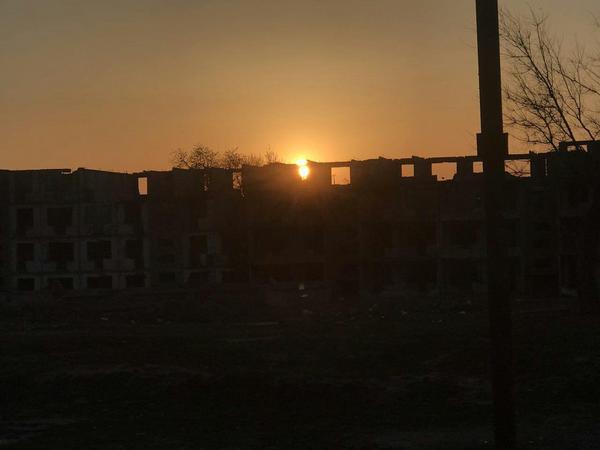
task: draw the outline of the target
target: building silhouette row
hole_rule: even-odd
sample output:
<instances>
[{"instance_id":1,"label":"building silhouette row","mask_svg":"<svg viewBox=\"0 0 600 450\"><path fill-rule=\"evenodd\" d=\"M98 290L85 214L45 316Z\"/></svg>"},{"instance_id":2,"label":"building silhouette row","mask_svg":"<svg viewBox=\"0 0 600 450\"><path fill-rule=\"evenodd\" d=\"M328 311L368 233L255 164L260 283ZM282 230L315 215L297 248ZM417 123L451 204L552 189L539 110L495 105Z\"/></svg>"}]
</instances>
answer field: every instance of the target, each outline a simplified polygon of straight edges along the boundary
<instances>
[{"instance_id":1,"label":"building silhouette row","mask_svg":"<svg viewBox=\"0 0 600 450\"><path fill-rule=\"evenodd\" d=\"M309 177L302 179L295 164L271 164L261 167L245 166L238 170L223 169L151 171L129 174L84 169L0 171L2 210L0 217L0 278L2 289L11 293L53 289L93 292L122 289L195 288L232 283L322 283L344 292L395 290L420 293L485 292L485 234L483 226L483 178L478 157L409 158L325 163L308 162ZM595 142L584 147L564 148L557 152L509 155L505 183L505 221L503 243L508 261L507 285L517 294L541 296L575 292L590 261L588 247L599 244L591 231L600 152ZM452 174L446 181L433 174L439 165Z\"/></svg>"}]
</instances>

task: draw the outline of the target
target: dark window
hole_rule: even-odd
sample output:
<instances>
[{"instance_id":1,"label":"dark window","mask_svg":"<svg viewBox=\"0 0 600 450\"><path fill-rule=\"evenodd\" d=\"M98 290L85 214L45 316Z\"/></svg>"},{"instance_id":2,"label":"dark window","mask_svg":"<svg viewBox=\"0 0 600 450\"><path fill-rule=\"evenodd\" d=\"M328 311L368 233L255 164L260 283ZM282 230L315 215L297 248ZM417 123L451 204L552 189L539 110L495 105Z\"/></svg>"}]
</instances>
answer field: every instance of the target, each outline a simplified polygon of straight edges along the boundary
<instances>
[{"instance_id":1,"label":"dark window","mask_svg":"<svg viewBox=\"0 0 600 450\"><path fill-rule=\"evenodd\" d=\"M137 203L128 203L124 205L124 220L125 224L137 226L141 225L141 206Z\"/></svg>"},{"instance_id":2,"label":"dark window","mask_svg":"<svg viewBox=\"0 0 600 450\"><path fill-rule=\"evenodd\" d=\"M207 203L205 199L201 198L193 200L194 202L190 204L189 217L191 229L195 230L199 229L200 225L200 221L207 218Z\"/></svg>"},{"instance_id":3,"label":"dark window","mask_svg":"<svg viewBox=\"0 0 600 450\"><path fill-rule=\"evenodd\" d=\"M158 240L158 262L162 264L171 264L175 262L175 253L174 244L173 240L164 238Z\"/></svg>"},{"instance_id":4,"label":"dark window","mask_svg":"<svg viewBox=\"0 0 600 450\"><path fill-rule=\"evenodd\" d=\"M87 287L90 289L112 289L112 276L87 276Z\"/></svg>"},{"instance_id":5,"label":"dark window","mask_svg":"<svg viewBox=\"0 0 600 450\"><path fill-rule=\"evenodd\" d=\"M19 278L17 281L17 289L20 291L31 291L35 290L35 280L32 278Z\"/></svg>"},{"instance_id":6,"label":"dark window","mask_svg":"<svg viewBox=\"0 0 600 450\"><path fill-rule=\"evenodd\" d=\"M99 241L87 241L87 261L93 261L99 267L103 267L103 263L104 259L110 259L112 256L111 241L107 240L103 240Z\"/></svg>"},{"instance_id":7,"label":"dark window","mask_svg":"<svg viewBox=\"0 0 600 450\"><path fill-rule=\"evenodd\" d=\"M126 258L134 260L136 267L143 267L143 240L127 240L125 244L125 254Z\"/></svg>"},{"instance_id":8,"label":"dark window","mask_svg":"<svg viewBox=\"0 0 600 450\"><path fill-rule=\"evenodd\" d=\"M193 267L197 267L202 265L204 256L207 252L207 237L204 235L200 235L198 236L192 236L190 239L190 262Z\"/></svg>"},{"instance_id":9,"label":"dark window","mask_svg":"<svg viewBox=\"0 0 600 450\"><path fill-rule=\"evenodd\" d=\"M67 263L74 260L74 244L71 242L50 242L48 245L48 262L56 262L58 269L66 269Z\"/></svg>"},{"instance_id":10,"label":"dark window","mask_svg":"<svg viewBox=\"0 0 600 450\"><path fill-rule=\"evenodd\" d=\"M60 234L65 234L67 227L72 226L73 212L72 207L61 207L57 208L47 208L47 224L54 228L55 233Z\"/></svg>"},{"instance_id":11,"label":"dark window","mask_svg":"<svg viewBox=\"0 0 600 450\"><path fill-rule=\"evenodd\" d=\"M85 224L90 225L102 226L110 224L112 220L112 209L110 205L90 205L85 208Z\"/></svg>"},{"instance_id":12,"label":"dark window","mask_svg":"<svg viewBox=\"0 0 600 450\"><path fill-rule=\"evenodd\" d=\"M176 284L176 277L175 273L171 272L163 272L159 274L159 284L165 286L172 286Z\"/></svg>"},{"instance_id":13,"label":"dark window","mask_svg":"<svg viewBox=\"0 0 600 450\"><path fill-rule=\"evenodd\" d=\"M193 272L189 274L188 281L188 285L191 287L199 287L207 283L209 278L209 273L205 271L196 271L198 272Z\"/></svg>"},{"instance_id":14,"label":"dark window","mask_svg":"<svg viewBox=\"0 0 600 450\"><path fill-rule=\"evenodd\" d=\"M445 224L446 241L449 245L459 247L465 249L473 248L477 243L479 239L480 224L475 222L449 222Z\"/></svg>"},{"instance_id":15,"label":"dark window","mask_svg":"<svg viewBox=\"0 0 600 450\"><path fill-rule=\"evenodd\" d=\"M55 278L48 278L48 287L52 289L56 289L73 290L74 288L74 282L72 278L68 277L59 277Z\"/></svg>"},{"instance_id":16,"label":"dark window","mask_svg":"<svg viewBox=\"0 0 600 450\"><path fill-rule=\"evenodd\" d=\"M17 261L21 262L22 261L34 261L34 243L17 243Z\"/></svg>"},{"instance_id":17,"label":"dark window","mask_svg":"<svg viewBox=\"0 0 600 450\"><path fill-rule=\"evenodd\" d=\"M20 235L25 234L29 230L33 228L34 224L34 212L32 208L18 208L17 211L17 233Z\"/></svg>"},{"instance_id":18,"label":"dark window","mask_svg":"<svg viewBox=\"0 0 600 450\"><path fill-rule=\"evenodd\" d=\"M26 263L34 260L34 243L17 243L17 271L26 271Z\"/></svg>"},{"instance_id":19,"label":"dark window","mask_svg":"<svg viewBox=\"0 0 600 450\"><path fill-rule=\"evenodd\" d=\"M33 193L33 173L29 172L24 172L20 173L15 173L15 196L17 201L27 201L31 199L27 198Z\"/></svg>"},{"instance_id":20,"label":"dark window","mask_svg":"<svg viewBox=\"0 0 600 450\"><path fill-rule=\"evenodd\" d=\"M129 288L141 288L145 287L145 282L146 276L143 274L134 274L130 275L126 275L126 287Z\"/></svg>"}]
</instances>

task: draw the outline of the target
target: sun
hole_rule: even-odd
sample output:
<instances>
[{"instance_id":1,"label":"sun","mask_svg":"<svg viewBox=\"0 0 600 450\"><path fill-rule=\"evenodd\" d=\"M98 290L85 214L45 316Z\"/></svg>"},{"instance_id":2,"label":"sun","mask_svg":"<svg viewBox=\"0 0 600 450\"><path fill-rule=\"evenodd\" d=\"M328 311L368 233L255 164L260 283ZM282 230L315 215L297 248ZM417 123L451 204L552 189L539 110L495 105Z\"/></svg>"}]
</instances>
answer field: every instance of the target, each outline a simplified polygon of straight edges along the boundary
<instances>
[{"instance_id":1,"label":"sun","mask_svg":"<svg viewBox=\"0 0 600 450\"><path fill-rule=\"evenodd\" d=\"M306 159L302 158L296 161L296 165L298 166L298 173L300 177L302 180L306 180L310 174L310 170L307 164L308 164Z\"/></svg>"}]
</instances>

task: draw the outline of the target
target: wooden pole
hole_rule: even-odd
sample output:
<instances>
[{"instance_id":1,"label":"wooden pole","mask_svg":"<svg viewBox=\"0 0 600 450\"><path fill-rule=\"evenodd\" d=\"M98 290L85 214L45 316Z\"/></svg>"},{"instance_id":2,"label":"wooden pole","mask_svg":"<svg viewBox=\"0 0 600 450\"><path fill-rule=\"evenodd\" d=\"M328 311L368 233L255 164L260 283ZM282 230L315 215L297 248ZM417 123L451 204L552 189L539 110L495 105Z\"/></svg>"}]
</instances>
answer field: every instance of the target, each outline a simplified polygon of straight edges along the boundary
<instances>
[{"instance_id":1,"label":"wooden pole","mask_svg":"<svg viewBox=\"0 0 600 450\"><path fill-rule=\"evenodd\" d=\"M478 136L478 154L483 159L484 175L485 221L487 252L487 281L491 342L491 366L493 393L495 446L497 450L516 450L516 444L512 360L512 338L511 307L507 288L505 252L502 236L504 230L503 221L503 210L504 198L503 193L505 157L508 153L508 140L503 128L498 9L498 0L476 0L477 32L480 96L481 132Z\"/></svg>"}]
</instances>

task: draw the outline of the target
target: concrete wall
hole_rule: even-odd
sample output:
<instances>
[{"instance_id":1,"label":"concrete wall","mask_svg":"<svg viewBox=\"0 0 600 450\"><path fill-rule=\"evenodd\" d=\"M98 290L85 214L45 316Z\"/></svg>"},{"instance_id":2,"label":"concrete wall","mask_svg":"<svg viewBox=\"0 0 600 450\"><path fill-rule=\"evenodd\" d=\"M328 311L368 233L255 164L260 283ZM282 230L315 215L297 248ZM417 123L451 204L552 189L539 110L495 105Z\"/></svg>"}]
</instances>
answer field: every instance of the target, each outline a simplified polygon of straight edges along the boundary
<instances>
[{"instance_id":1,"label":"concrete wall","mask_svg":"<svg viewBox=\"0 0 600 450\"><path fill-rule=\"evenodd\" d=\"M302 181L295 164L272 164L265 167L245 167L238 171L220 169L155 171L127 174L81 169L73 170L0 171L0 231L0 286L7 290L78 289L93 292L107 289L197 287L218 283L241 282L290 283L323 282L347 292L361 289L379 292L388 289L436 293L485 291L485 259L482 174L472 171L476 158L454 157L446 158L354 161L326 163L308 162L310 176ZM578 278L579 232L592 204L596 158L585 151L510 156L532 168L528 177L506 176L506 249L510 264L507 282L516 293L554 295L574 289ZM455 178L441 182L432 173L432 164L455 164ZM339 168L346 178L342 184L332 176ZM411 176L403 175L403 166L413 166ZM139 179L148 191L139 192Z\"/></svg>"}]
</instances>

